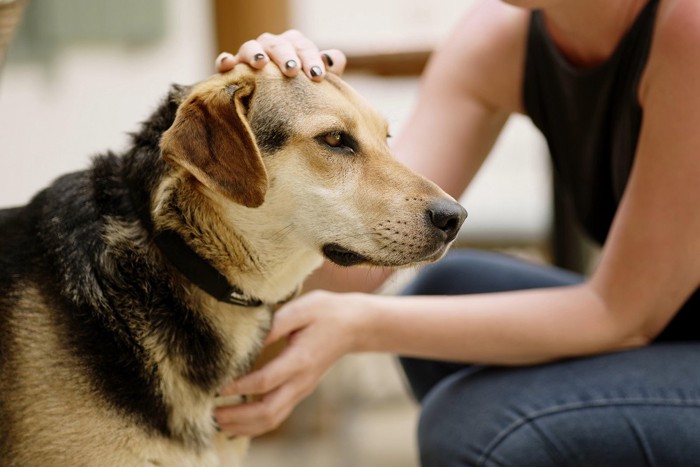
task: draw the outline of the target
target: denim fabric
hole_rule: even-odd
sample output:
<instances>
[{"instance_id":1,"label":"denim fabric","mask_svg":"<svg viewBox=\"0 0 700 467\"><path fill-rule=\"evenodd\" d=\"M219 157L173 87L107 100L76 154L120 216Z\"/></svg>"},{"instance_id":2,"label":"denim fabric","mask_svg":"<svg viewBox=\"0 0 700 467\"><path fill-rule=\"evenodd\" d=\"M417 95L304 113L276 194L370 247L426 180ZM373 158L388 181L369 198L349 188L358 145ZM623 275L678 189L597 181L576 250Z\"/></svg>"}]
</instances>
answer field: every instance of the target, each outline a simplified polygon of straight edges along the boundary
<instances>
[{"instance_id":1,"label":"denim fabric","mask_svg":"<svg viewBox=\"0 0 700 467\"><path fill-rule=\"evenodd\" d=\"M424 467L489 466L622 466L700 466L700 342L659 342L641 349L525 367L489 367L405 358L401 361L414 394L422 406L418 435L421 462ZM566 285L582 281L580 276L553 268L532 265L500 255L481 252L455 252L439 263L425 269L405 294L454 294L487 292Z\"/></svg>"}]
</instances>

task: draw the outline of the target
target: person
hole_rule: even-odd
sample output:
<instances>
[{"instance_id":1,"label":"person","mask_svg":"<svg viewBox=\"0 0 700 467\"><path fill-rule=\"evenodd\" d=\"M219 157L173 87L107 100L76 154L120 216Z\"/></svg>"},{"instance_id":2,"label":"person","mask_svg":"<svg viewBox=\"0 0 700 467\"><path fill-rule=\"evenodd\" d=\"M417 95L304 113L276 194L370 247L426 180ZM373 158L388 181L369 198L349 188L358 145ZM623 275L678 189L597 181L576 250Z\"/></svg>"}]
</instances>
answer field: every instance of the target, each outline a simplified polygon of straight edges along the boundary
<instances>
[{"instance_id":1,"label":"person","mask_svg":"<svg viewBox=\"0 0 700 467\"><path fill-rule=\"evenodd\" d=\"M258 435L277 427L299 401L311 393L329 367L342 356L354 352L388 352L404 356L401 360L412 389L422 406L417 438L423 466L491 465L544 466L697 465L700 455L700 295L700 53L700 2L689 0L481 0L466 14L444 45L433 54L421 81L417 104L393 148L398 158L458 198L477 172L510 114L527 114L546 137L556 175L565 187L580 225L603 246L596 269L587 277L486 252L456 251L423 271L401 296L368 294L390 273L330 272L327 266L310 281L317 288L286 305L277 313L267 343L289 337L288 347L271 363L222 389L223 394L262 394L260 402L217 409L215 415L223 431L230 435ZM347 59L337 50L321 51L297 30L278 35L266 34L243 45L236 55L225 53L216 61L220 72L242 62L258 68L274 61L288 77L301 72L321 81L327 72L342 73Z\"/></svg>"}]
</instances>

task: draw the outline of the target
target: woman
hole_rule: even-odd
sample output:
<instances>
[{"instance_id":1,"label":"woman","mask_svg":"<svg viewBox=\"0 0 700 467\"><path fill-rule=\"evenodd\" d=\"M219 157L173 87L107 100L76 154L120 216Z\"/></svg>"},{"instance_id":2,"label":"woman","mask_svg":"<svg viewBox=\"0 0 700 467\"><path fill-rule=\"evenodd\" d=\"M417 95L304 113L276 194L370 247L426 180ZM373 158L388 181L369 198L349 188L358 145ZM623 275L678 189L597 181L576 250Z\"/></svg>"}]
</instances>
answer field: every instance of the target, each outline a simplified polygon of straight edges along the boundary
<instances>
[{"instance_id":1,"label":"woman","mask_svg":"<svg viewBox=\"0 0 700 467\"><path fill-rule=\"evenodd\" d=\"M217 410L216 416L223 430L230 435L258 435L277 426L338 358L350 352L379 351L400 354L413 390L423 406L418 435L422 465L695 465L700 455L696 434L700 429L700 229L700 3L693 0L481 0L459 24L447 43L433 56L422 80L418 103L394 147L397 157L456 197L465 191L511 112L528 114L546 137L557 173L573 200L576 216L589 235L603 245L599 265L588 279L553 268L533 266L489 253L456 253L423 271L403 297L393 297L356 293L311 292L284 307L277 315L268 343L290 335L289 348L268 366L224 388L227 394L262 394L262 402ZM243 45L237 55L223 54L217 63L222 72L243 61L257 68L272 60L290 77L301 70L319 81L327 70L342 73L345 57L336 50L321 52L297 31L275 36L267 34ZM387 274L368 277L363 270L351 287L371 291ZM318 287L329 288L329 274L316 277Z\"/></svg>"}]
</instances>

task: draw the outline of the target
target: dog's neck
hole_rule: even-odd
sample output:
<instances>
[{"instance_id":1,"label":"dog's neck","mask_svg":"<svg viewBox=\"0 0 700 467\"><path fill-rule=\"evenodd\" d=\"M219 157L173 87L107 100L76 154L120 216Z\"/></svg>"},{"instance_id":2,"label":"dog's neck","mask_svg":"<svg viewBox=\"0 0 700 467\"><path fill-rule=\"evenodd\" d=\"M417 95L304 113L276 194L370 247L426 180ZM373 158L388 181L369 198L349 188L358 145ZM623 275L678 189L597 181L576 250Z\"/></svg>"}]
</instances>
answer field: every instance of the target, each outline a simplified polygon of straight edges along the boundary
<instances>
[{"instance_id":1,"label":"dog's neck","mask_svg":"<svg viewBox=\"0 0 700 467\"><path fill-rule=\"evenodd\" d=\"M238 286L234 284L208 260L195 251L183 238L182 234L171 228L156 230L150 210L146 204L138 209L142 224L146 227L154 242L165 259L188 281L193 284L219 302L245 307L273 306L279 303L266 303L261 299L252 294L247 294ZM290 298L295 294L291 293Z\"/></svg>"},{"instance_id":2,"label":"dog's neck","mask_svg":"<svg viewBox=\"0 0 700 467\"><path fill-rule=\"evenodd\" d=\"M275 304L266 304L259 298L245 293L237 286L233 284L215 267L191 248L176 231L168 229L154 233L154 241L163 255L185 278L218 301L234 305L246 307L256 307Z\"/></svg>"},{"instance_id":3,"label":"dog's neck","mask_svg":"<svg viewBox=\"0 0 700 467\"><path fill-rule=\"evenodd\" d=\"M156 244L165 258L190 282L220 302L249 307L278 305L294 297L306 276L322 262L320 254L310 252L305 248L268 233L276 231L271 218L264 222L251 222L250 217L254 210L234 207L227 209L177 176L171 178L166 176L154 194L155 206L146 214L150 217L147 223L152 232Z\"/></svg>"},{"instance_id":4,"label":"dog's neck","mask_svg":"<svg viewBox=\"0 0 700 467\"><path fill-rule=\"evenodd\" d=\"M172 125L180 100L176 88L162 104L160 109L144 125L140 132L132 135L134 146L126 158L126 178L129 182L132 202L143 224L152 235L160 231L169 230L176 232L187 248L203 259L204 269L212 269L217 272L209 274L209 283L220 283L208 295L220 297L233 294L251 304L273 304L288 298L299 289L304 278L322 263L321 254L288 242L285 238L275 239L261 234L260 229L270 231L270 217L254 227L243 225L250 213L243 208L229 212L221 205L217 206L218 214L203 208L212 204L213 200L185 185L194 181L173 176L176 170L161 159L158 141L163 132ZM181 257L182 247L163 253L164 257ZM196 269L186 275L189 283L198 284L192 279L199 276ZM285 213L278 213L271 218L278 220L285 217ZM211 229L199 229L201 221ZM239 216L244 217L238 225ZM170 258L169 263L176 264Z\"/></svg>"}]
</instances>

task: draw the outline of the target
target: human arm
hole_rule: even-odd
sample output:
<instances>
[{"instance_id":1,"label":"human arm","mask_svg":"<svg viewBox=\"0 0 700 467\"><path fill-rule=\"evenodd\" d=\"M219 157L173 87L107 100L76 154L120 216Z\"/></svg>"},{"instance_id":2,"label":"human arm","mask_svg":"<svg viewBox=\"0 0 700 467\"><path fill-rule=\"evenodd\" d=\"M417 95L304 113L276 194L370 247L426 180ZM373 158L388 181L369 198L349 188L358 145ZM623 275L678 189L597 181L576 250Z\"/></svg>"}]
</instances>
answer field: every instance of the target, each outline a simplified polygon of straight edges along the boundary
<instances>
[{"instance_id":1,"label":"human arm","mask_svg":"<svg viewBox=\"0 0 700 467\"><path fill-rule=\"evenodd\" d=\"M692 52L700 42L700 12L694 1L667 2L660 12L654 46L639 94L644 110L644 120L632 174L599 263L590 280L580 286L500 294L446 297L386 297L317 293L302 297L279 312L269 340L292 333L291 345L277 360L227 389L233 392L266 394L261 402L222 413L225 430L232 433L255 434L274 428L296 403L313 388L332 362L349 352L384 351L441 359L509 365L538 363L563 358L613 351L643 345L656 337L700 282L700 192L696 189L700 174L700 163L697 156L700 90L694 85L700 78L700 61Z\"/></svg>"},{"instance_id":2,"label":"human arm","mask_svg":"<svg viewBox=\"0 0 700 467\"><path fill-rule=\"evenodd\" d=\"M352 346L352 350L390 351L410 355L461 361L500 364L527 364L617 350L646 344L660 333L700 283L700 193L697 183L700 178L700 135L697 130L700 120L700 89L696 84L700 78L700 59L693 51L700 42L700 5L688 0L666 2L660 10L655 40L638 94L644 113L636 156L628 183L598 265L590 280L581 285L563 288L458 297L378 297L371 302L367 328L359 327L360 341Z\"/></svg>"}]
</instances>

